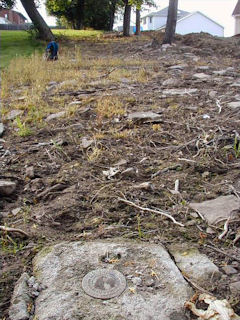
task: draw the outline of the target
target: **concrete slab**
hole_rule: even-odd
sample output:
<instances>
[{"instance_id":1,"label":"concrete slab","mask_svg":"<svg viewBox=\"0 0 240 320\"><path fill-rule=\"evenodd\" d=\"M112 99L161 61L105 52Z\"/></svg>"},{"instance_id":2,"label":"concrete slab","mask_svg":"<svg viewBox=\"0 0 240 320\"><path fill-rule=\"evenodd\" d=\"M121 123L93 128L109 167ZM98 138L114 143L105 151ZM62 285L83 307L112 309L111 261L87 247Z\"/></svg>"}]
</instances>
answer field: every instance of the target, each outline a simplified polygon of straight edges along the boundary
<instances>
[{"instance_id":1,"label":"concrete slab","mask_svg":"<svg viewBox=\"0 0 240 320\"><path fill-rule=\"evenodd\" d=\"M137 242L115 242L101 241L88 243L79 242L69 243L63 243L43 249L34 259L34 276L43 289L35 301L35 316L38 320L61 319L68 319L75 320L79 319L94 320L124 319L129 320L157 320L161 319L168 320L179 319L184 320L184 304L193 292L174 263L167 252L161 245L141 244ZM118 270L126 277L127 283L126 289L120 296L107 300L93 298L86 294L82 288L82 280L87 273L96 269Z\"/></svg>"}]
</instances>

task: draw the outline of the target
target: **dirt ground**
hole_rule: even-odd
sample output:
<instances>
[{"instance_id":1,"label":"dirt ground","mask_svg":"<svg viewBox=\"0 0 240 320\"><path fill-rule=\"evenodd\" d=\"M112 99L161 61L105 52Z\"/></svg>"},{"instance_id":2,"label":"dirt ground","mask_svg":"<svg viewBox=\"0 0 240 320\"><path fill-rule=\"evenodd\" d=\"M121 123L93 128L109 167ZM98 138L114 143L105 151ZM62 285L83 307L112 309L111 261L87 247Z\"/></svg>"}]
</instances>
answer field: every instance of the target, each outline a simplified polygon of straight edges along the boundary
<instances>
[{"instance_id":1,"label":"dirt ground","mask_svg":"<svg viewBox=\"0 0 240 320\"><path fill-rule=\"evenodd\" d=\"M41 127L34 127L32 134L24 137L19 136L11 121L3 120L6 130L0 141L0 179L13 181L18 184L14 194L0 198L0 225L21 229L27 233L27 237L15 232L1 232L0 283L0 319L8 319L7 311L15 282L24 270L31 270L31 260L43 246L64 240L68 241L119 238L138 239L145 242L160 243L167 247L173 243L187 242L195 245L220 268L230 264L240 272L240 241L234 241L240 230L240 220L230 221L227 234L219 241L218 236L222 232L225 221L211 227L189 207L189 202L199 202L223 195L235 194L240 197L240 156L235 138L240 131L240 109L227 106L239 93L239 87L230 85L239 80L240 64L240 39L236 37L221 39L205 34L193 34L176 37L175 45L164 51L159 43L161 35L151 33L141 38L125 40L108 34L97 42L84 41L80 43L82 54L91 60L101 57L109 61L113 58L141 60L141 64L123 64L116 67L107 63L99 70L100 76L95 81L87 79L84 87L51 89L50 83L43 97L50 102L56 97L64 102L59 111L66 110L70 103L75 101L75 109L66 116L50 120ZM205 289L218 297L227 298L236 312L240 315L240 300L228 290L234 276L224 274L219 282ZM160 214L142 211L120 200L126 199L142 207L166 211L185 226L180 226ZM156 120L129 120L128 115L139 111L153 111L161 116ZM169 89L187 89L183 95L168 95L162 91ZM199 71L212 76L207 79L196 79L193 75ZM10 106L13 98L9 97L2 102ZM101 110L101 106L112 105L115 100L112 109ZM162 84L168 79L177 80L171 84ZM214 74L213 72L228 69L225 73ZM197 89L196 93L187 93L188 89ZM179 192L173 191L179 180ZM138 79L130 77L138 71ZM114 172L105 172L114 167ZM117 72L121 72L121 76L117 77ZM177 65L184 67L170 68ZM80 68L78 72L86 71ZM22 89L18 87L11 90Z\"/></svg>"}]
</instances>

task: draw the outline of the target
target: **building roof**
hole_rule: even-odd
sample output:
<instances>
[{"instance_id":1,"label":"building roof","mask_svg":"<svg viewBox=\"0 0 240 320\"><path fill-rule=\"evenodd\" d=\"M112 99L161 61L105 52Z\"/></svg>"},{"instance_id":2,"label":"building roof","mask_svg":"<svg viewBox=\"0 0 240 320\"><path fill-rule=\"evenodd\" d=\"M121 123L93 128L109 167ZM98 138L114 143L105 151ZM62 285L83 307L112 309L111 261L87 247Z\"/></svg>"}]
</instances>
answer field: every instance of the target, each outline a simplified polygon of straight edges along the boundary
<instances>
[{"instance_id":1,"label":"building roof","mask_svg":"<svg viewBox=\"0 0 240 320\"><path fill-rule=\"evenodd\" d=\"M238 1L232 14L233 16L240 15L240 0L238 0Z\"/></svg>"},{"instance_id":2,"label":"building roof","mask_svg":"<svg viewBox=\"0 0 240 320\"><path fill-rule=\"evenodd\" d=\"M210 20L214 23L218 25L219 26L224 29L224 27L218 23L207 16L201 12L197 11L190 13L187 15L179 19L177 19L177 22L179 22L188 18L197 13L200 14ZM165 24L161 26L156 30L159 30L165 28L166 24Z\"/></svg>"},{"instance_id":3,"label":"building roof","mask_svg":"<svg viewBox=\"0 0 240 320\"><path fill-rule=\"evenodd\" d=\"M159 11L150 13L142 17L142 18L149 17L157 16L160 17L167 17L168 15L168 7L165 8ZM181 10L178 10L177 16L178 18L179 19L189 14L189 12Z\"/></svg>"},{"instance_id":4,"label":"building roof","mask_svg":"<svg viewBox=\"0 0 240 320\"><path fill-rule=\"evenodd\" d=\"M27 20L27 18L21 13L17 11L13 10L10 11L12 11L19 15L22 19Z\"/></svg>"}]
</instances>

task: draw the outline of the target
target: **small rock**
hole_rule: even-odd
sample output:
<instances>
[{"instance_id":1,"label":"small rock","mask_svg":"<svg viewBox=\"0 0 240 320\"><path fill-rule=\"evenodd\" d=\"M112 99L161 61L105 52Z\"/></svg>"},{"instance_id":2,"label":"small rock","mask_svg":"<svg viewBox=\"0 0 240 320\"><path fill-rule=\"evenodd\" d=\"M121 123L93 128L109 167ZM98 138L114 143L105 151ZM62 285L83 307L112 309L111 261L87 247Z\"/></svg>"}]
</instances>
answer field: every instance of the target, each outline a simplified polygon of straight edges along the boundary
<instances>
[{"instance_id":1,"label":"small rock","mask_svg":"<svg viewBox=\"0 0 240 320\"><path fill-rule=\"evenodd\" d=\"M195 93L199 90L194 88L188 89L189 88L185 88L183 89L169 89L163 90L162 94L167 96L170 95L182 95L180 96L188 95L194 93Z\"/></svg>"},{"instance_id":2,"label":"small rock","mask_svg":"<svg viewBox=\"0 0 240 320\"><path fill-rule=\"evenodd\" d=\"M6 195L6 196L10 195L15 191L16 187L16 183L11 181L0 180L0 194L2 195Z\"/></svg>"},{"instance_id":3,"label":"small rock","mask_svg":"<svg viewBox=\"0 0 240 320\"><path fill-rule=\"evenodd\" d=\"M10 320L28 320L30 316L29 312L28 311L28 307L32 301L31 296L30 298L29 288L27 284L28 278L29 280L29 276L27 273L23 273L17 283L14 289L13 295L11 300L11 304L9 310L9 316Z\"/></svg>"},{"instance_id":4,"label":"small rock","mask_svg":"<svg viewBox=\"0 0 240 320\"><path fill-rule=\"evenodd\" d=\"M235 296L239 296L240 294L240 281L236 281L238 282L234 282L230 284L230 289L231 293L237 295Z\"/></svg>"},{"instance_id":5,"label":"small rock","mask_svg":"<svg viewBox=\"0 0 240 320\"><path fill-rule=\"evenodd\" d=\"M82 140L81 146L85 149L86 149L91 146L94 142L94 140L86 138L87 137L83 137Z\"/></svg>"},{"instance_id":6,"label":"small rock","mask_svg":"<svg viewBox=\"0 0 240 320\"><path fill-rule=\"evenodd\" d=\"M199 217L197 213L195 212L190 212L190 216L194 218L198 218Z\"/></svg>"},{"instance_id":7,"label":"small rock","mask_svg":"<svg viewBox=\"0 0 240 320\"><path fill-rule=\"evenodd\" d=\"M228 106L234 109L239 108L240 108L240 101L235 101L237 102L232 102L228 103Z\"/></svg>"},{"instance_id":8,"label":"small rock","mask_svg":"<svg viewBox=\"0 0 240 320\"><path fill-rule=\"evenodd\" d=\"M117 167L127 164L127 161L125 159L121 159L121 160L114 164L114 167Z\"/></svg>"},{"instance_id":9,"label":"small rock","mask_svg":"<svg viewBox=\"0 0 240 320\"><path fill-rule=\"evenodd\" d=\"M139 277L133 277L132 279L132 283L139 286L142 284L142 279Z\"/></svg>"},{"instance_id":10,"label":"small rock","mask_svg":"<svg viewBox=\"0 0 240 320\"><path fill-rule=\"evenodd\" d=\"M174 65L168 68L170 70L182 70L188 66L187 64L181 64L183 65L178 64L180 65Z\"/></svg>"},{"instance_id":11,"label":"small rock","mask_svg":"<svg viewBox=\"0 0 240 320\"><path fill-rule=\"evenodd\" d=\"M75 105L79 105L83 102L79 101L73 101L68 105L70 106Z\"/></svg>"},{"instance_id":12,"label":"small rock","mask_svg":"<svg viewBox=\"0 0 240 320\"><path fill-rule=\"evenodd\" d=\"M229 70L223 69L225 70L213 71L213 74L217 75L221 75L219 76L224 75L228 72L228 71Z\"/></svg>"},{"instance_id":13,"label":"small rock","mask_svg":"<svg viewBox=\"0 0 240 320\"><path fill-rule=\"evenodd\" d=\"M215 234L216 233L211 227L207 227L206 232L208 234Z\"/></svg>"},{"instance_id":14,"label":"small rock","mask_svg":"<svg viewBox=\"0 0 240 320\"><path fill-rule=\"evenodd\" d=\"M128 115L128 119L134 121L139 121L143 120L141 121L152 120L157 120L161 119L161 115L158 114L151 111L146 111L148 112L137 112L131 113Z\"/></svg>"},{"instance_id":15,"label":"small rock","mask_svg":"<svg viewBox=\"0 0 240 320\"><path fill-rule=\"evenodd\" d=\"M59 112L54 114L49 115L46 119L47 122L52 120L58 118L65 116L66 112L64 111Z\"/></svg>"},{"instance_id":16,"label":"small rock","mask_svg":"<svg viewBox=\"0 0 240 320\"><path fill-rule=\"evenodd\" d=\"M228 275L230 275L238 273L238 271L236 269L229 265L222 267L223 271Z\"/></svg>"},{"instance_id":17,"label":"small rock","mask_svg":"<svg viewBox=\"0 0 240 320\"><path fill-rule=\"evenodd\" d=\"M192 220L188 221L187 221L185 225L188 226L192 226L196 224L196 221Z\"/></svg>"},{"instance_id":18,"label":"small rock","mask_svg":"<svg viewBox=\"0 0 240 320\"><path fill-rule=\"evenodd\" d=\"M193 78L201 80L205 80L210 78L210 75L208 75L204 73L197 73L193 75Z\"/></svg>"},{"instance_id":19,"label":"small rock","mask_svg":"<svg viewBox=\"0 0 240 320\"><path fill-rule=\"evenodd\" d=\"M27 167L25 172L25 176L31 179L33 179L35 176L34 170L34 166L30 166L28 167Z\"/></svg>"},{"instance_id":20,"label":"small rock","mask_svg":"<svg viewBox=\"0 0 240 320\"><path fill-rule=\"evenodd\" d=\"M205 70L209 70L209 66L201 66L197 67L197 70L203 70L201 71Z\"/></svg>"},{"instance_id":21,"label":"small rock","mask_svg":"<svg viewBox=\"0 0 240 320\"><path fill-rule=\"evenodd\" d=\"M190 203L190 207L195 210L199 211L205 218L209 224L214 224L218 222L219 220L223 219L227 219L231 216L234 217L238 213L234 214L235 211L239 210L240 206L240 202L236 197L232 195L227 195L229 196L221 196L217 198L212 200L208 200L200 203Z\"/></svg>"},{"instance_id":22,"label":"small rock","mask_svg":"<svg viewBox=\"0 0 240 320\"><path fill-rule=\"evenodd\" d=\"M174 86L178 85L179 81L176 79L171 78L166 80L161 84L164 86Z\"/></svg>"},{"instance_id":23,"label":"small rock","mask_svg":"<svg viewBox=\"0 0 240 320\"><path fill-rule=\"evenodd\" d=\"M9 112L6 118L8 120L13 120L20 115L23 114L23 110L13 110Z\"/></svg>"},{"instance_id":24,"label":"small rock","mask_svg":"<svg viewBox=\"0 0 240 320\"><path fill-rule=\"evenodd\" d=\"M235 82L230 85L230 87L240 87L240 81L236 82Z\"/></svg>"},{"instance_id":25,"label":"small rock","mask_svg":"<svg viewBox=\"0 0 240 320\"><path fill-rule=\"evenodd\" d=\"M130 167L132 168L128 168L122 172L121 173L122 176L128 177L132 177L132 178L136 177L136 176L138 172L138 170L134 168Z\"/></svg>"},{"instance_id":26,"label":"small rock","mask_svg":"<svg viewBox=\"0 0 240 320\"><path fill-rule=\"evenodd\" d=\"M209 92L210 99L211 98L215 98L217 94L217 93L218 92L213 90Z\"/></svg>"},{"instance_id":27,"label":"small rock","mask_svg":"<svg viewBox=\"0 0 240 320\"><path fill-rule=\"evenodd\" d=\"M1 137L4 131L4 128L3 123L0 123L0 137Z\"/></svg>"},{"instance_id":28,"label":"small rock","mask_svg":"<svg viewBox=\"0 0 240 320\"><path fill-rule=\"evenodd\" d=\"M184 244L180 245L171 245L169 248L170 253L174 256L176 264L183 273L188 277L197 283L204 286L204 285L209 284L209 281L213 280L220 277L220 273L218 267L205 255L200 253L197 248L190 248L188 244Z\"/></svg>"},{"instance_id":29,"label":"small rock","mask_svg":"<svg viewBox=\"0 0 240 320\"><path fill-rule=\"evenodd\" d=\"M21 208L16 208L12 210L11 212L15 217L21 210Z\"/></svg>"},{"instance_id":30,"label":"small rock","mask_svg":"<svg viewBox=\"0 0 240 320\"><path fill-rule=\"evenodd\" d=\"M151 182L145 182L138 184L133 187L136 189L150 190L152 189L152 185Z\"/></svg>"},{"instance_id":31,"label":"small rock","mask_svg":"<svg viewBox=\"0 0 240 320\"><path fill-rule=\"evenodd\" d=\"M206 171L202 173L202 177L205 178L209 176L210 175L209 171Z\"/></svg>"}]
</instances>

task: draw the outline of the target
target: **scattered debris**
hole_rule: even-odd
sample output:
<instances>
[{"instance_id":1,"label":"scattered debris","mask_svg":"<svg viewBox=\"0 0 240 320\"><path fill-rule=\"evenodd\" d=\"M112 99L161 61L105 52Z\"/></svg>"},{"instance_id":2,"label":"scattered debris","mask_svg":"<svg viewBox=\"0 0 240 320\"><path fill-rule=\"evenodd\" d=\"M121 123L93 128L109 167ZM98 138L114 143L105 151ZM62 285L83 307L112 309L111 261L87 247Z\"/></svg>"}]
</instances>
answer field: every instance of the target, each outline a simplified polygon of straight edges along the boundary
<instances>
[{"instance_id":1,"label":"scattered debris","mask_svg":"<svg viewBox=\"0 0 240 320\"><path fill-rule=\"evenodd\" d=\"M204 293L199 295L198 300L200 302L204 302L208 305L208 309L206 310L198 309L196 306L196 297L193 298L193 303L191 300L185 303L185 307L191 310L193 314L199 317L199 320L203 319L208 320L239 320L240 318L233 310L230 305L228 301L226 299L222 300L219 300L215 297Z\"/></svg>"}]
</instances>

